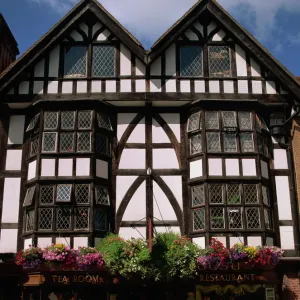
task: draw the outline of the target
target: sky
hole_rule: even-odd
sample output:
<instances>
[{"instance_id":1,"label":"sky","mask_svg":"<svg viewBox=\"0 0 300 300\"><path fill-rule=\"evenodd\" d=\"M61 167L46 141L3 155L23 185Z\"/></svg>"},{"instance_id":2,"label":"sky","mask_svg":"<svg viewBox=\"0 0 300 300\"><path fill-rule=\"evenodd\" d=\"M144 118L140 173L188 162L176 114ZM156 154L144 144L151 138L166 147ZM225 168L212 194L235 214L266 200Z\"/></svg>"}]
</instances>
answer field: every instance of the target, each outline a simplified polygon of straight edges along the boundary
<instances>
[{"instance_id":1,"label":"sky","mask_svg":"<svg viewBox=\"0 0 300 300\"><path fill-rule=\"evenodd\" d=\"M221 5L243 26L250 32L282 63L294 74L300 76L300 0L218 0ZM142 43L145 49L150 49L153 43L197 1L195 0L100 0L101 4ZM77 0L0 0L0 11L4 16L19 45L20 53L24 52L56 23L60 20L67 11L79 1Z\"/></svg>"}]
</instances>

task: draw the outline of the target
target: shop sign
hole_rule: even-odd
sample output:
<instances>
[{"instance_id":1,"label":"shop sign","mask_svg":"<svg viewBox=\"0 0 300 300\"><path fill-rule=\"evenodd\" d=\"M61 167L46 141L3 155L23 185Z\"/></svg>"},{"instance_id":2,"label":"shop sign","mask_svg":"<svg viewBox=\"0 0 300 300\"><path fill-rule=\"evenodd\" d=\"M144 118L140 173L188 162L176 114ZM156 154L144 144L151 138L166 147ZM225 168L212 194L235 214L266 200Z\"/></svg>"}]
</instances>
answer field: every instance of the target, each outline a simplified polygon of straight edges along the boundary
<instances>
[{"instance_id":1,"label":"shop sign","mask_svg":"<svg viewBox=\"0 0 300 300\"><path fill-rule=\"evenodd\" d=\"M213 283L211 282L217 283L215 282L221 283L230 282L243 283L250 282L265 281L266 280L264 276L260 275L245 273L226 273L222 274L212 273L208 273L206 274L201 274L200 277L200 282L206 282Z\"/></svg>"},{"instance_id":2,"label":"shop sign","mask_svg":"<svg viewBox=\"0 0 300 300\"><path fill-rule=\"evenodd\" d=\"M52 274L54 275L50 275L48 280L47 281L48 283L55 284L60 284L64 285L73 284L85 284L100 285L105 284L107 283L104 277L100 275L94 274L82 274L62 275L56 275ZM118 284L118 279L116 278L112 280L114 284Z\"/></svg>"}]
</instances>

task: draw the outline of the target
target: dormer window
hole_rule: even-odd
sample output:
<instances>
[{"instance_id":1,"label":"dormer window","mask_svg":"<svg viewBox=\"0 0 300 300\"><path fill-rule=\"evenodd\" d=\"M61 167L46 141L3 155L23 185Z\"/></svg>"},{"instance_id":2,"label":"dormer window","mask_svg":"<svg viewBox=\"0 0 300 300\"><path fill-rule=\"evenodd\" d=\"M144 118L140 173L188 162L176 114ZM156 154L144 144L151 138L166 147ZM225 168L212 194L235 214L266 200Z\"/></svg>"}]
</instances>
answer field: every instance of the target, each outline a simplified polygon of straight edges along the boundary
<instances>
[{"instance_id":1,"label":"dormer window","mask_svg":"<svg viewBox=\"0 0 300 300\"><path fill-rule=\"evenodd\" d=\"M190 45L188 46L182 46L180 49L180 75L183 77L198 77L203 76L203 48L200 46Z\"/></svg>"},{"instance_id":2,"label":"dormer window","mask_svg":"<svg viewBox=\"0 0 300 300\"><path fill-rule=\"evenodd\" d=\"M66 47L64 66L64 77L66 78L73 77L78 78L87 76L87 47L85 46L74 46L70 47Z\"/></svg>"},{"instance_id":3,"label":"dormer window","mask_svg":"<svg viewBox=\"0 0 300 300\"><path fill-rule=\"evenodd\" d=\"M209 65L209 75L212 77L230 77L232 76L231 65L230 52L230 48L227 46L210 46L208 47Z\"/></svg>"}]
</instances>

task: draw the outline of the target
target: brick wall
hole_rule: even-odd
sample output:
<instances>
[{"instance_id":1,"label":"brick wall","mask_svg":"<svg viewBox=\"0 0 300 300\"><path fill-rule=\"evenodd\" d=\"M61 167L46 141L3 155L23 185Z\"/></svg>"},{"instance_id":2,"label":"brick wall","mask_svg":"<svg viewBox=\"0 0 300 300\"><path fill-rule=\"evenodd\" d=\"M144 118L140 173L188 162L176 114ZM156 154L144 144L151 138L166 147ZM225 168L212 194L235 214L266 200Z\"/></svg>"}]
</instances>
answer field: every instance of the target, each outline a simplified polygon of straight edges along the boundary
<instances>
[{"instance_id":1,"label":"brick wall","mask_svg":"<svg viewBox=\"0 0 300 300\"><path fill-rule=\"evenodd\" d=\"M300 298L300 280L297 274L286 274L284 277L283 288L282 299L287 300L299 300Z\"/></svg>"}]
</instances>

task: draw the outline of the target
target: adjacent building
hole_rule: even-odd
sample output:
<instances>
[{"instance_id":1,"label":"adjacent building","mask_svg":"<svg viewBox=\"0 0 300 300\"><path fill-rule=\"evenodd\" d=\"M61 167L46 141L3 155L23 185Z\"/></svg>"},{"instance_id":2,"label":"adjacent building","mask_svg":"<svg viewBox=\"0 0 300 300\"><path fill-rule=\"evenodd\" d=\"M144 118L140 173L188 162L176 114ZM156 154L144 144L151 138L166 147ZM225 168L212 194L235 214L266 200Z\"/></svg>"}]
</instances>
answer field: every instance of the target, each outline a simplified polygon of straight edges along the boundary
<instances>
[{"instance_id":1,"label":"adjacent building","mask_svg":"<svg viewBox=\"0 0 300 300\"><path fill-rule=\"evenodd\" d=\"M0 70L10 64L0 76L0 253L15 253L19 250L37 244L43 247L55 242L67 243L73 247L95 245L109 232L115 232L126 238L151 237L157 233L171 230L190 237L203 248L208 246L211 238L216 238L229 247L240 241L248 245L275 245L285 249L285 257L281 264L277 280L256 297L269 300L277 299L275 294L286 299L298 299L300 286L298 274L300 268L299 229L300 155L299 118L300 86L295 77L273 57L214 0L199 1L146 51L138 40L133 36L95 0L83 0L32 47L12 64L18 52L17 45L4 21L0 16L0 36L5 35L0 48Z\"/></svg>"}]
</instances>

